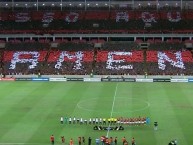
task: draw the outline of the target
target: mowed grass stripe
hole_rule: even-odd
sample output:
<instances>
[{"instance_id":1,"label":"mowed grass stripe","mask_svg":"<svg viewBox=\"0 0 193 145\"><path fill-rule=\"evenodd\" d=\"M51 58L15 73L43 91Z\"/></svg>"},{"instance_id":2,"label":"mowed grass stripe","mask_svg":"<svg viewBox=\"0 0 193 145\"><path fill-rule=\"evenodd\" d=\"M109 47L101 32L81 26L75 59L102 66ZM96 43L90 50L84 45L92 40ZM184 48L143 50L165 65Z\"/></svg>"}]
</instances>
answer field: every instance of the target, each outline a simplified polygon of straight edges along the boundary
<instances>
[{"instance_id":1,"label":"mowed grass stripe","mask_svg":"<svg viewBox=\"0 0 193 145\"><path fill-rule=\"evenodd\" d=\"M183 90L188 90L183 88L186 88L187 84L180 83L182 84L176 84L174 88L174 86L170 86L170 89L165 89L168 96L171 95L168 98L170 102L172 111L174 112L174 119L177 122L178 126L172 126L173 128L173 133L179 141L180 144L187 144L187 142L192 142L193 140L191 136L192 136L190 126L192 126L192 120L193 118L189 113L193 108L192 104L189 101L188 96L192 96L192 93L185 91Z\"/></svg>"},{"instance_id":2,"label":"mowed grass stripe","mask_svg":"<svg viewBox=\"0 0 193 145\"><path fill-rule=\"evenodd\" d=\"M140 111L136 111L132 112L132 117L150 117L152 120L151 115L151 108L150 110L151 104L149 100L149 96L148 91L150 90L149 87L149 83L134 83L132 89L133 87L133 95L132 93L133 98L132 103L133 101L134 105L138 104L142 104L138 106L142 108L137 109ZM151 144L156 144L156 137L153 131L153 129L152 125L144 125L140 126L137 126L131 127L128 129L132 130L130 140L133 136L135 138L138 144L149 144L150 139L151 140ZM136 110L136 108L137 107L133 106L133 110ZM144 136L145 134L145 137L143 138L140 137Z\"/></svg>"},{"instance_id":3,"label":"mowed grass stripe","mask_svg":"<svg viewBox=\"0 0 193 145\"><path fill-rule=\"evenodd\" d=\"M168 115L167 114L167 113L165 114L165 104L168 104L168 100L163 86L167 84L164 83L149 83L147 87L147 94L150 105L149 109L151 122L151 126L150 126L152 131L150 132L148 132L146 140L145 138L143 139L146 144L150 141L154 144L159 145L168 144L169 141L167 142L168 139L166 137L164 133L168 130L165 129L166 125L165 127L165 123L170 123L166 121L167 122L162 121L164 120L164 115ZM155 121L158 122L158 130L156 131L154 131L154 123Z\"/></svg>"},{"instance_id":4,"label":"mowed grass stripe","mask_svg":"<svg viewBox=\"0 0 193 145\"><path fill-rule=\"evenodd\" d=\"M75 92L79 95L77 97L78 99L76 103L76 107L73 115L80 118L80 117L89 119L91 116L96 117L99 111L97 109L96 105L98 105L98 100L106 94L103 91L104 84L94 83L86 83L84 84L78 84L81 86L77 86L76 89L78 92L79 93ZM83 88L79 87L82 86Z\"/></svg>"},{"instance_id":5,"label":"mowed grass stripe","mask_svg":"<svg viewBox=\"0 0 193 145\"><path fill-rule=\"evenodd\" d=\"M112 114L113 115L112 108L112 106L114 111L113 101L115 101L114 104L116 101L116 99L118 90L118 86L117 82L113 82L111 83L103 83L103 86L100 94L99 95L99 99L97 100L96 107L95 109L98 110L96 114L91 117L99 117L108 119L110 116L111 118L111 112ZM88 131L86 136L93 136L95 137L93 142L95 142L95 138L99 138L101 136L106 136L108 133L109 137L112 135L110 130L109 134L107 130L99 131L95 131L94 132L93 127L90 127ZM106 127L108 127L108 124L106 124ZM96 115L100 114L99 115L99 116ZM117 86L117 91L116 89Z\"/></svg>"},{"instance_id":6,"label":"mowed grass stripe","mask_svg":"<svg viewBox=\"0 0 193 145\"><path fill-rule=\"evenodd\" d=\"M114 92L117 83L105 83L59 82L11 82L10 87L6 81L6 88L3 81L0 85L0 104L3 108L0 112L0 114L3 114L4 118L0 118L0 122L4 123L1 128L9 127L10 129L5 134L3 129L0 130L0 143L14 141L12 142L38 143L48 145L50 144L49 138L52 133L56 136L56 145L61 145L60 136L64 135L66 139L66 144L68 144L71 137L73 138L76 144L78 144L78 136L85 136L87 145L88 141L88 137L92 136L92 144L95 144L95 139L102 135L106 135L107 131L94 131L93 129L94 125L71 125L67 124L61 125L59 120L61 115L66 116L72 116L77 115L77 117L90 118L102 116L109 117L111 110ZM124 135L130 141L132 137L136 137L137 144L149 145L151 144L160 145L167 144L174 137L178 139L179 137L179 144L188 145L192 143L191 132L192 125L191 121L193 117L191 114L191 107L193 102L192 93L193 84L175 83L119 83L117 91L113 113L113 116L134 117L141 115L149 116L151 119L151 126L134 126L130 127L126 126L124 131L110 131L109 136L118 137L118 144L121 144L121 139ZM144 104L139 101L130 98L134 98L140 100L148 101L151 105L146 109L139 111L123 112L126 110L134 110L138 107L144 106ZM153 122L158 120L158 131L153 131ZM88 107L90 111L78 108L77 104L83 101L82 107ZM7 86L11 90L17 92L16 94L9 92L11 91L5 93ZM13 113L14 109L11 107L15 107L15 113ZM7 110L7 117L4 116ZM12 95L16 97L12 100ZM126 105L120 105L124 103ZM180 108L185 107L185 109Z\"/></svg>"},{"instance_id":7,"label":"mowed grass stripe","mask_svg":"<svg viewBox=\"0 0 193 145\"><path fill-rule=\"evenodd\" d=\"M32 91L42 85L41 84L41 83L36 85L33 87L31 87L31 83L27 82L16 83L12 82L6 83L6 84L3 82L1 85L2 89L1 87L1 91L0 94L1 92L0 98L1 112L0 112L2 115L3 111L6 111L6 109L10 109L11 106L17 104L19 100L20 101L26 96L29 91ZM25 86L25 88L22 87ZM5 85L4 87L4 83Z\"/></svg>"},{"instance_id":8,"label":"mowed grass stripe","mask_svg":"<svg viewBox=\"0 0 193 145\"><path fill-rule=\"evenodd\" d=\"M10 120L14 122L7 124L9 125L14 124L10 130L8 130L8 132L4 134L4 138L9 138L8 142L9 141L10 142L19 140L20 142L21 138L24 138L21 140L25 141L25 137L26 136L22 137L24 129L26 128L22 126L26 124L24 124L20 126L20 123L22 123L22 120L28 112L30 112L31 109L33 109L33 106L32 108L30 107L32 102L31 103L32 99L36 99L37 98L30 94L34 92L39 92L40 90L38 89L42 87L39 86L44 84L40 83L36 84L35 85L34 87L32 83L31 82L29 87L26 83L25 83L24 82L20 82L19 85L21 85L19 89L16 85L17 90L18 88L17 93L15 93L13 97L18 98L20 98L17 96L23 96L23 99L18 102L12 107L13 109L6 113L9 120ZM17 127L19 125L21 128L19 134L17 128ZM31 116L28 121L29 122L31 123ZM28 99L29 97L30 101L29 103ZM39 100L35 100L36 103ZM17 130L15 133L14 130ZM30 130L30 125L29 128ZM27 131L26 133L28 133ZM11 137L12 136L14 137Z\"/></svg>"},{"instance_id":9,"label":"mowed grass stripe","mask_svg":"<svg viewBox=\"0 0 193 145\"><path fill-rule=\"evenodd\" d=\"M180 126L176 117L176 115L172 107L168 107L172 105L169 98L173 96L171 95L175 95L175 93L171 94L172 93L168 93L168 90L171 90L171 87L175 87L174 86L168 83L155 83L153 88L152 91L148 92L149 93L153 92L155 95L154 99L152 95L150 99L151 101L151 110L152 114L151 114L153 121L158 121L158 131L155 131L157 142L156 144L159 145L166 144L173 139L178 138L178 134L180 134L182 137L183 135L184 134L179 131L181 130L174 130L180 128ZM166 133L167 131L167 135L166 137Z\"/></svg>"},{"instance_id":10,"label":"mowed grass stripe","mask_svg":"<svg viewBox=\"0 0 193 145\"><path fill-rule=\"evenodd\" d=\"M111 114L112 109L112 105L114 97L115 90L116 86L116 83L104 83L100 90L100 92L98 94L98 99L96 100L95 107L94 109L98 111L95 114L94 111L92 117L93 117L97 118L95 117L109 118ZM93 91L94 93L94 88Z\"/></svg>"},{"instance_id":11,"label":"mowed grass stripe","mask_svg":"<svg viewBox=\"0 0 193 145\"><path fill-rule=\"evenodd\" d=\"M113 110L112 117L116 117L117 118L122 117L126 118L131 117L128 111L130 112L132 110L128 110L132 107L128 106L133 104L129 102L131 98L131 96L130 96L133 92L133 86L129 83L117 83L117 87L116 94L114 102L114 106ZM125 136L127 141L129 141L130 143L131 133L132 131L128 129L127 125L123 125L123 128L124 126L126 132L119 131L115 131L113 130L109 132L108 136L111 137L118 137L118 144L122 144L121 139L121 138ZM115 94L115 89L114 92Z\"/></svg>"},{"instance_id":12,"label":"mowed grass stripe","mask_svg":"<svg viewBox=\"0 0 193 145\"><path fill-rule=\"evenodd\" d=\"M79 104L83 107L87 108L87 110L83 109L78 109L77 107L76 111L78 114L82 114L83 115L82 117L87 119L88 120L90 118L97 118L95 117L101 118L99 117L105 118L109 117L111 108L112 101L111 101L113 96L112 96L114 92L113 92L112 88L115 87L115 84L109 84L101 83L103 84L96 83L92 84L88 83L85 84L89 85L82 95L83 99L84 98L81 102L83 103L81 104ZM84 136L87 138L90 136L97 136L106 135L106 131L99 132L93 130L94 125L87 125L89 126L78 131L79 135L78 133L77 136ZM79 128L81 126L79 125L75 125L75 130ZM76 137L75 140L77 140ZM91 85L92 87L89 86Z\"/></svg>"},{"instance_id":13,"label":"mowed grass stripe","mask_svg":"<svg viewBox=\"0 0 193 145\"><path fill-rule=\"evenodd\" d=\"M132 95L134 93L133 90L133 85L130 84L132 83L118 83L117 91L116 95L114 108L113 113L113 117L132 117L131 112L133 112L132 105L131 101L132 101L133 98Z\"/></svg>"},{"instance_id":14,"label":"mowed grass stripe","mask_svg":"<svg viewBox=\"0 0 193 145\"><path fill-rule=\"evenodd\" d=\"M0 99L1 99L5 98L8 93L13 93L12 90L12 86L15 84L12 82L5 82L1 81L0 84Z\"/></svg>"},{"instance_id":15,"label":"mowed grass stripe","mask_svg":"<svg viewBox=\"0 0 193 145\"><path fill-rule=\"evenodd\" d=\"M11 87L8 88L12 90L13 91L1 90L8 93L7 94L7 95L4 93L1 93L5 95L5 97L1 98L1 105L2 107L0 115L0 123L2 126L0 134L1 134L0 139L2 141L7 140L6 133L13 129L17 122L20 122L21 118L27 114L30 109L31 108L23 108L22 105L26 105L26 103L23 104L23 100L32 92L36 92L37 88L42 86L39 84L33 87L29 87L31 83L23 83L22 82L23 86L21 84L19 85L15 83L11 83ZM12 93L9 93L10 92ZM10 139L9 140L10 142Z\"/></svg>"},{"instance_id":16,"label":"mowed grass stripe","mask_svg":"<svg viewBox=\"0 0 193 145\"><path fill-rule=\"evenodd\" d=\"M7 114L10 120L12 120L14 125L9 132L8 132L4 134L4 138L5 138L9 139L6 141L11 142L18 142L22 140L23 142L27 142L27 141L33 134L38 128L38 127L42 122L46 120L45 117L50 111L50 109L46 106L54 107L51 105L45 105L50 101L44 101L46 100L50 100L46 98L50 95L48 95L53 88L54 91L58 89L53 86L55 85L50 85L47 83L34 82L29 84L31 85L29 86L24 83L24 85L19 88L18 94L26 97L21 101L16 104L15 108L19 108L10 116L9 117L10 113L8 112ZM28 88L32 88L30 90L30 92ZM25 92L21 91L23 90L27 92ZM20 130L19 134L18 130ZM0 141L4 141L3 139ZM29 106L28 107L28 108L25 107ZM14 111L13 109L12 112ZM11 118L14 117L16 118Z\"/></svg>"},{"instance_id":17,"label":"mowed grass stripe","mask_svg":"<svg viewBox=\"0 0 193 145\"><path fill-rule=\"evenodd\" d=\"M77 107L78 102L79 102L85 98L85 95L88 91L91 86L91 85L84 83L86 84L83 84L79 82L78 83L74 82L74 87L68 92L68 96L69 95L73 97L73 102L72 106L73 106L69 111L65 109L63 113L64 117L71 117L73 120L74 116L77 120L78 117L80 119L81 117L84 118L84 112L79 110L81 109ZM83 128L79 125L81 124L77 124L65 125L67 124L61 125L59 123L59 128L60 126L61 130L59 133L57 139L59 143L61 141L60 136L65 136L67 142L71 139L69 138L73 138L74 141L78 140L78 136L84 136L85 132L86 132L86 128ZM68 100L70 101L67 103L71 104L72 100ZM73 137L76 136L76 138ZM70 85L72 84L71 82ZM70 113L67 113L68 112ZM67 130L69 131L66 131Z\"/></svg>"},{"instance_id":18,"label":"mowed grass stripe","mask_svg":"<svg viewBox=\"0 0 193 145\"><path fill-rule=\"evenodd\" d=\"M38 102L38 103L35 110L34 109L34 114L38 114L39 113L40 118L41 116L41 120L43 120L31 137L28 142L32 142L45 143L49 142L49 136L53 134L58 137L62 129L60 125L60 117L65 114L64 113L69 111L69 113L71 113L68 107L70 104L69 102L64 99L67 98L71 98L67 95L74 89L75 84L67 85L65 84L67 83L49 83L49 86L52 88L47 88L49 89L43 91L47 92L43 98L42 96L41 102ZM74 98L72 97L71 99L73 100ZM41 110L41 112L38 111ZM44 104L43 106L41 105ZM68 106L67 104L68 102Z\"/></svg>"},{"instance_id":19,"label":"mowed grass stripe","mask_svg":"<svg viewBox=\"0 0 193 145\"><path fill-rule=\"evenodd\" d=\"M177 113L179 112L175 113L179 115L178 116L180 122L179 122L181 126L183 126L182 130L183 130L185 138L187 143L191 142L192 144L193 140L192 135L192 130L193 122L192 124L193 116L189 114L192 114L193 108L193 92L192 87L193 89L193 84L190 85L186 84L185 85L184 84L180 86L181 88L181 90L184 94L185 95L181 97L186 97L186 100L188 105L183 106L181 106L186 108L184 109L182 109L182 113L180 114ZM184 89L184 87L182 86L185 86L186 89ZM185 114L187 115L184 115ZM185 122L187 123L184 123Z\"/></svg>"},{"instance_id":20,"label":"mowed grass stripe","mask_svg":"<svg viewBox=\"0 0 193 145\"><path fill-rule=\"evenodd\" d=\"M60 137L61 135L65 135L66 138L68 138L72 137L72 133L74 137L75 136L80 134L84 135L84 132L82 128L82 130L78 130L80 129L79 126L76 125L72 126L64 126L60 125L60 121L59 120L61 116L61 115L65 117L67 116L70 117L81 117L80 113L77 112L76 109L77 102L82 99L82 96L84 96L84 93L87 92L88 87L90 87L90 85L78 83L66 83L63 85L73 86L67 92L63 93L63 101L59 101L59 103L55 107L52 112L51 115L54 115L51 117L55 120L54 121L49 123L53 126L54 126L55 129L50 128L47 132L49 132L44 139L44 143L48 141L48 136L51 136L49 135L54 134L56 137L56 141L60 142ZM61 87L61 90L57 90L57 92L63 92L61 91L63 88ZM45 126L49 125L46 122ZM38 135L37 133L35 138L38 137ZM68 132L65 131L68 130ZM59 93L58 95L60 95ZM57 96L56 94L55 96ZM40 128L39 130L41 130ZM43 140L42 141L43 143Z\"/></svg>"}]
</instances>

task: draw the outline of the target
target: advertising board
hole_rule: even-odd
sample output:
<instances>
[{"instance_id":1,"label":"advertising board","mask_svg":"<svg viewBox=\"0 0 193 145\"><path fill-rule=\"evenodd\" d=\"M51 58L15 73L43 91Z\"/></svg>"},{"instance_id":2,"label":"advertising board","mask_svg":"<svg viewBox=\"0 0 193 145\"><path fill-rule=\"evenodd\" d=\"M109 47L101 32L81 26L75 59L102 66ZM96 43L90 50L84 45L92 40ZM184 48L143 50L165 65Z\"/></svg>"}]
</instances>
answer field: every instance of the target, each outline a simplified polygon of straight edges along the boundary
<instances>
[{"instance_id":1,"label":"advertising board","mask_svg":"<svg viewBox=\"0 0 193 145\"><path fill-rule=\"evenodd\" d=\"M15 81L15 78L0 78L0 81Z\"/></svg>"},{"instance_id":2,"label":"advertising board","mask_svg":"<svg viewBox=\"0 0 193 145\"><path fill-rule=\"evenodd\" d=\"M106 82L135 82L135 78L101 78L101 81Z\"/></svg>"},{"instance_id":3,"label":"advertising board","mask_svg":"<svg viewBox=\"0 0 193 145\"><path fill-rule=\"evenodd\" d=\"M171 82L171 79L169 78L153 78L153 82Z\"/></svg>"},{"instance_id":4,"label":"advertising board","mask_svg":"<svg viewBox=\"0 0 193 145\"><path fill-rule=\"evenodd\" d=\"M193 82L193 78L189 78L188 81L189 82Z\"/></svg>"},{"instance_id":5,"label":"advertising board","mask_svg":"<svg viewBox=\"0 0 193 145\"><path fill-rule=\"evenodd\" d=\"M101 78L84 78L84 82L101 82Z\"/></svg>"},{"instance_id":6,"label":"advertising board","mask_svg":"<svg viewBox=\"0 0 193 145\"><path fill-rule=\"evenodd\" d=\"M67 78L67 81L84 81L84 79L82 78Z\"/></svg>"},{"instance_id":7,"label":"advertising board","mask_svg":"<svg viewBox=\"0 0 193 145\"><path fill-rule=\"evenodd\" d=\"M32 78L15 78L15 81L32 81Z\"/></svg>"},{"instance_id":8,"label":"advertising board","mask_svg":"<svg viewBox=\"0 0 193 145\"><path fill-rule=\"evenodd\" d=\"M188 79L171 79L171 82L188 82Z\"/></svg>"},{"instance_id":9,"label":"advertising board","mask_svg":"<svg viewBox=\"0 0 193 145\"><path fill-rule=\"evenodd\" d=\"M153 79L136 79L136 82L153 82Z\"/></svg>"},{"instance_id":10,"label":"advertising board","mask_svg":"<svg viewBox=\"0 0 193 145\"><path fill-rule=\"evenodd\" d=\"M64 82L68 80L65 78L49 78L49 81L58 82Z\"/></svg>"},{"instance_id":11,"label":"advertising board","mask_svg":"<svg viewBox=\"0 0 193 145\"><path fill-rule=\"evenodd\" d=\"M49 81L49 78L32 78L32 81Z\"/></svg>"}]
</instances>

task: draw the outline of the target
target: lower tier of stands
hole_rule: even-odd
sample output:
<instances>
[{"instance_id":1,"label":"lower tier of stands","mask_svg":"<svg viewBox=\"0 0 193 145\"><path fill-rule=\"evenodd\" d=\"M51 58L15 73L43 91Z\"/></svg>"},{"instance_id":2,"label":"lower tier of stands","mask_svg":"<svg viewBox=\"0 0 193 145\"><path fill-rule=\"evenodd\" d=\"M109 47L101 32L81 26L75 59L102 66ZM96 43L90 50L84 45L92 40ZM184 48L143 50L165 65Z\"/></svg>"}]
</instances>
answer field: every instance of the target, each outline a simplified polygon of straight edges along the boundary
<instances>
[{"instance_id":1,"label":"lower tier of stands","mask_svg":"<svg viewBox=\"0 0 193 145\"><path fill-rule=\"evenodd\" d=\"M0 71L4 74L35 74L39 73L46 74L60 74L65 75L74 74L87 75L92 73L96 74L109 75L142 75L146 73L153 75L163 74L172 75L179 75L184 74L189 75L193 75L193 56L191 51L187 50L179 50L181 51L173 50L162 51L152 50L118 50L80 51L45 50L29 51L3 50L0 52L1 60L1 67Z\"/></svg>"}]
</instances>

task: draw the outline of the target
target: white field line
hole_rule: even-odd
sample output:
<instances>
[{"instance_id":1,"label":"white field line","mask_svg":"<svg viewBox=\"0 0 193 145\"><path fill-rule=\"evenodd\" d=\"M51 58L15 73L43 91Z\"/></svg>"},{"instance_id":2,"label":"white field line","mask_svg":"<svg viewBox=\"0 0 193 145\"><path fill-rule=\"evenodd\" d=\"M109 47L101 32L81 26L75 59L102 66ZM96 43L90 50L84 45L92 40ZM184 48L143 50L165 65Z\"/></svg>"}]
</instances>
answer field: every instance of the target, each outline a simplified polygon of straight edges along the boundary
<instances>
[{"instance_id":1,"label":"white field line","mask_svg":"<svg viewBox=\"0 0 193 145\"><path fill-rule=\"evenodd\" d=\"M118 84L117 82L114 94L112 106L110 116L111 119L113 114L114 108L115 100L117 93ZM110 130L108 129L106 137L107 136L108 137ZM110 123L108 127L109 129L110 125Z\"/></svg>"}]
</instances>

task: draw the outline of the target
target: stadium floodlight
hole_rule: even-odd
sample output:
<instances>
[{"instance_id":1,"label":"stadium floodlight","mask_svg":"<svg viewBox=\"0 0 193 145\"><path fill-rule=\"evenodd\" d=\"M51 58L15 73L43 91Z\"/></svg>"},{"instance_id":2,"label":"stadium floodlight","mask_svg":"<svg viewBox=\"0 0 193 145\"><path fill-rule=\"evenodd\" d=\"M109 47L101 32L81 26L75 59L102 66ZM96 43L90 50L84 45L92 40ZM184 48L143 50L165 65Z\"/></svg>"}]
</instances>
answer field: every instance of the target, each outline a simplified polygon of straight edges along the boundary
<instances>
[{"instance_id":1,"label":"stadium floodlight","mask_svg":"<svg viewBox=\"0 0 193 145\"><path fill-rule=\"evenodd\" d=\"M5 5L8 6L7 2Z\"/></svg>"},{"instance_id":2,"label":"stadium floodlight","mask_svg":"<svg viewBox=\"0 0 193 145\"><path fill-rule=\"evenodd\" d=\"M98 6L98 3L96 3L96 6Z\"/></svg>"},{"instance_id":3,"label":"stadium floodlight","mask_svg":"<svg viewBox=\"0 0 193 145\"><path fill-rule=\"evenodd\" d=\"M87 6L91 5L89 4L88 2Z\"/></svg>"},{"instance_id":4,"label":"stadium floodlight","mask_svg":"<svg viewBox=\"0 0 193 145\"><path fill-rule=\"evenodd\" d=\"M61 12L63 9L62 4L63 6L63 0L61 0L60 4Z\"/></svg>"},{"instance_id":5,"label":"stadium floodlight","mask_svg":"<svg viewBox=\"0 0 193 145\"><path fill-rule=\"evenodd\" d=\"M83 5L81 4L80 2L79 6Z\"/></svg>"},{"instance_id":6,"label":"stadium floodlight","mask_svg":"<svg viewBox=\"0 0 193 145\"><path fill-rule=\"evenodd\" d=\"M71 6L73 4L70 3L69 5Z\"/></svg>"},{"instance_id":7,"label":"stadium floodlight","mask_svg":"<svg viewBox=\"0 0 193 145\"><path fill-rule=\"evenodd\" d=\"M43 6L45 6L44 2L42 5Z\"/></svg>"}]
</instances>

